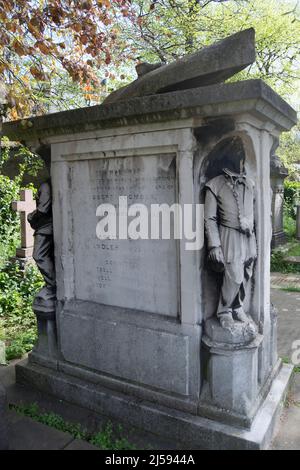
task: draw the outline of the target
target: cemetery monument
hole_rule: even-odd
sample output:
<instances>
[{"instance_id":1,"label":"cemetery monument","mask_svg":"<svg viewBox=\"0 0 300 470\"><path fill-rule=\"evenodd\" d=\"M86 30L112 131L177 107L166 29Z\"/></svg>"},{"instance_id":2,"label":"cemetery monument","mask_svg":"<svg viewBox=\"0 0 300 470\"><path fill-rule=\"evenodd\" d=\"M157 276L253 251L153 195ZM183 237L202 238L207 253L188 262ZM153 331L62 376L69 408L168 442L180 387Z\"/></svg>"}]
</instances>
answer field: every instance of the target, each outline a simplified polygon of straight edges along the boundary
<instances>
[{"instance_id":1,"label":"cemetery monument","mask_svg":"<svg viewBox=\"0 0 300 470\"><path fill-rule=\"evenodd\" d=\"M51 159L52 211L54 255L49 259L51 240L48 233L47 256L41 259L47 288L54 287L53 268L55 264L55 288L50 302L39 293L34 306L39 326L39 341L28 360L16 367L17 381L131 425L172 439L184 448L229 449L262 449L269 445L277 422L293 368L282 363L277 354L277 320L270 303L271 196L270 183L270 156L281 132L289 130L296 122L296 112L265 83L258 79L229 83L225 80L255 61L254 30L243 31L168 65L140 65L137 80L109 96L102 105L51 114L4 124L4 133L12 139L24 142L37 153L47 151ZM126 236L123 225L116 236L100 239L98 235L103 207L124 221L135 203L140 211L161 205L186 207L200 205L205 208L198 231L206 231L205 241L196 249L187 249L188 235L180 239ZM37 251L44 241L35 237Z\"/></svg>"},{"instance_id":2,"label":"cemetery monument","mask_svg":"<svg viewBox=\"0 0 300 470\"><path fill-rule=\"evenodd\" d=\"M272 248L275 248L287 242L286 236L284 232L283 221L284 195L284 180L288 175L288 171L281 161L279 157L271 152L270 169L271 182L272 194L272 203L271 207L272 217Z\"/></svg>"}]
</instances>

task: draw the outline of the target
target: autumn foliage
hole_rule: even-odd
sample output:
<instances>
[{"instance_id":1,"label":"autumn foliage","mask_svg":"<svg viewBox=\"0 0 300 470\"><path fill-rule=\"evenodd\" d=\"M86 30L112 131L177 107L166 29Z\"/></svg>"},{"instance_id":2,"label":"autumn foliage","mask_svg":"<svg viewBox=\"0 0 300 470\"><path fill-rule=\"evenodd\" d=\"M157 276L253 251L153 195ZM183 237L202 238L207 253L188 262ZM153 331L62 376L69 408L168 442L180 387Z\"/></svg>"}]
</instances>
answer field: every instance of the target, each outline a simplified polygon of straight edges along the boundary
<instances>
[{"instance_id":1,"label":"autumn foliage","mask_svg":"<svg viewBox=\"0 0 300 470\"><path fill-rule=\"evenodd\" d=\"M52 80L65 70L71 78L85 87L87 92L99 85L99 77L94 71L110 64L112 55L116 49L121 50L122 46L119 41L120 24L124 21L130 21L133 17L130 0L26 0L0 0L0 80L5 82L9 90L9 99L12 119L29 113L34 106L38 88L36 84L44 83L44 91Z\"/></svg>"},{"instance_id":2,"label":"autumn foliage","mask_svg":"<svg viewBox=\"0 0 300 470\"><path fill-rule=\"evenodd\" d=\"M100 103L107 94L135 78L135 66L139 61L167 63L226 37L245 28L254 27L256 32L256 63L231 79L261 78L285 98L292 102L299 86L300 5L296 0L0 0L0 80L8 87L10 107L9 119Z\"/></svg>"}]
</instances>

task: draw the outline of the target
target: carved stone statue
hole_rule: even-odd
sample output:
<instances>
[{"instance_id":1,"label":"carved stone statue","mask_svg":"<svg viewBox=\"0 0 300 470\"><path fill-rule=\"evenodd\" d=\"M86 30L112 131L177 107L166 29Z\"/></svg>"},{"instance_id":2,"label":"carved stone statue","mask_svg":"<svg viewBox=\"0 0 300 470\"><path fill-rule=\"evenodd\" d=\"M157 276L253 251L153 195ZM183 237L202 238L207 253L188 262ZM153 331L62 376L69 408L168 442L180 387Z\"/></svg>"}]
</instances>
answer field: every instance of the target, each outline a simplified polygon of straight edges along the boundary
<instances>
[{"instance_id":1,"label":"carved stone statue","mask_svg":"<svg viewBox=\"0 0 300 470\"><path fill-rule=\"evenodd\" d=\"M56 282L55 277L54 254L53 229L52 209L51 181L49 180L41 184L38 193L36 210L28 215L28 221L34 230L34 244L33 257L43 277L46 284L37 295L34 302L34 307L49 310L54 310L55 306L56 292Z\"/></svg>"},{"instance_id":2,"label":"carved stone statue","mask_svg":"<svg viewBox=\"0 0 300 470\"><path fill-rule=\"evenodd\" d=\"M231 330L235 329L236 320L250 325L251 321L244 311L243 302L245 295L245 282L249 280L252 275L253 263L257 255L254 225L254 184L244 173L239 174L225 168L222 174L212 179L206 183L205 207L205 228L209 253L208 259L213 269L223 273L223 278L218 306L216 313L222 327Z\"/></svg>"}]
</instances>

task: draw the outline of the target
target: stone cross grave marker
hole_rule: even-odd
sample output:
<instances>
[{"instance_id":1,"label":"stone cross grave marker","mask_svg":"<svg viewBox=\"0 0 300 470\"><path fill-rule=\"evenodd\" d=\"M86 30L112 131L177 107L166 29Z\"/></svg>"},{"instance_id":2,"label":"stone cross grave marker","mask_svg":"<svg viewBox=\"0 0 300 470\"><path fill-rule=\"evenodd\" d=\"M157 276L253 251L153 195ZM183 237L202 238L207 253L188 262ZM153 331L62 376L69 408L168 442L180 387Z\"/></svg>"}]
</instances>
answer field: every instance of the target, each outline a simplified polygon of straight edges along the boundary
<instances>
[{"instance_id":1,"label":"stone cross grave marker","mask_svg":"<svg viewBox=\"0 0 300 470\"><path fill-rule=\"evenodd\" d=\"M34 238L33 235L34 232L27 220L28 214L32 212L36 209L36 203L33 197L33 192L29 188L24 190L20 190L20 201L14 201L12 204L12 209L20 213L21 227L21 247L16 249L16 254L17 258L26 259L31 258L33 253Z\"/></svg>"}]
</instances>

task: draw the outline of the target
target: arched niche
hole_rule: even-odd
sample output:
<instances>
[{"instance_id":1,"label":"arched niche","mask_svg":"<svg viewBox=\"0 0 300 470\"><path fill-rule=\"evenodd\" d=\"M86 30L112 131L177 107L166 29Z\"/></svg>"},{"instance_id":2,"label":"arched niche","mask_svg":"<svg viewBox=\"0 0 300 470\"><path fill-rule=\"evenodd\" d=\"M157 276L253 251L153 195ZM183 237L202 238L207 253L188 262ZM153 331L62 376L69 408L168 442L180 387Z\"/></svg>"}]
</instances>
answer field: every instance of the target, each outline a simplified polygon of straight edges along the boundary
<instances>
[{"instance_id":1,"label":"arched niche","mask_svg":"<svg viewBox=\"0 0 300 470\"><path fill-rule=\"evenodd\" d=\"M256 163L255 154L251 137L246 132L235 132L234 134L228 135L222 138L211 148L206 152L202 152L202 160L197 162L197 183L198 201L203 205L205 198L205 183L218 175L222 174L224 167L236 173L245 173L255 181L256 167ZM204 320L211 317L215 313L219 296L219 292L222 280L222 275L212 271L207 267L206 258L207 255L206 242L200 258L200 265L202 292L202 301L205 305L204 312ZM251 284L248 284L246 291L245 307L246 311L251 309Z\"/></svg>"}]
</instances>

